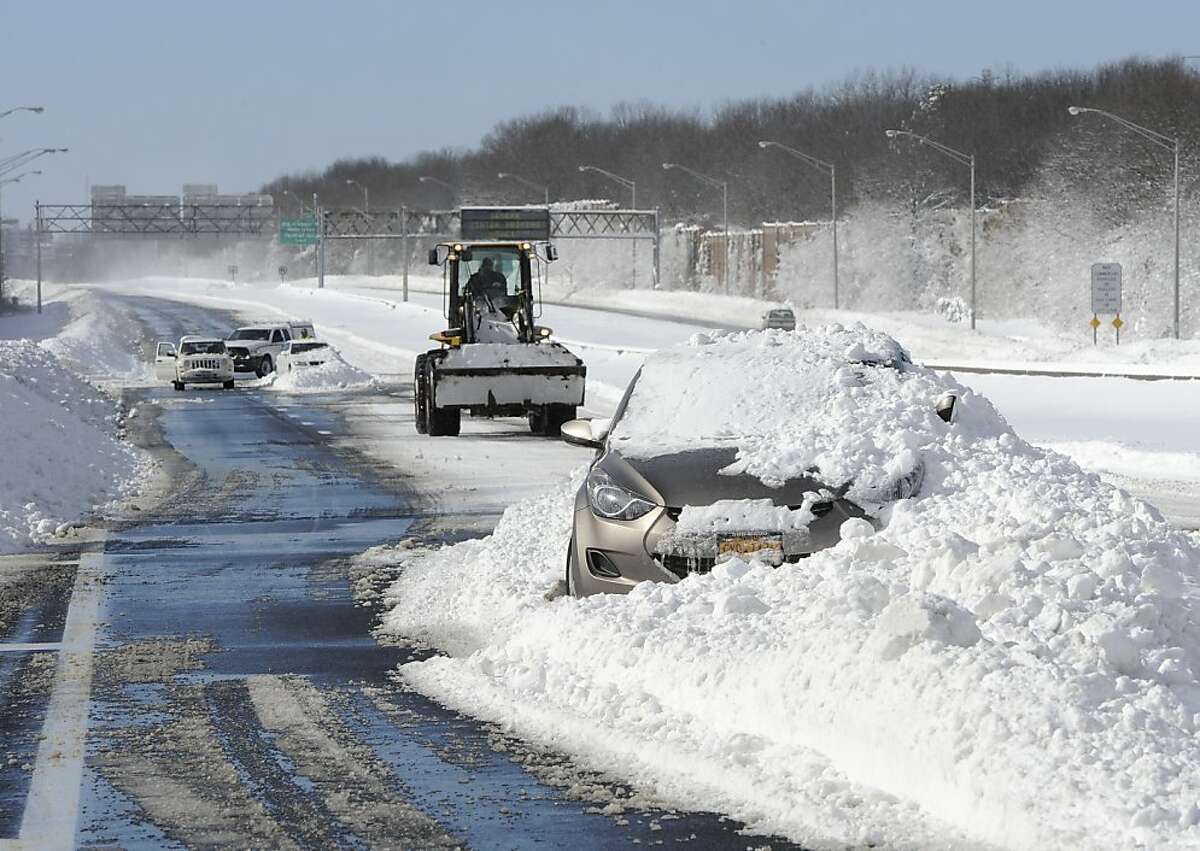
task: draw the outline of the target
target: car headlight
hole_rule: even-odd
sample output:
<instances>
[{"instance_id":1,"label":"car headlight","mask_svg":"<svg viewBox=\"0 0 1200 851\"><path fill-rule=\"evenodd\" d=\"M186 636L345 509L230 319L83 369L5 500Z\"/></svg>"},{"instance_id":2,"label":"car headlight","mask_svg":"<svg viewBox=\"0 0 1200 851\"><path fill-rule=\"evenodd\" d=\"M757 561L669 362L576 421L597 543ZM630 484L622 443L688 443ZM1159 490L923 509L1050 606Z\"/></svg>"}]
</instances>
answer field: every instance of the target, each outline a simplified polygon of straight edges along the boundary
<instances>
[{"instance_id":1,"label":"car headlight","mask_svg":"<svg viewBox=\"0 0 1200 851\"><path fill-rule=\"evenodd\" d=\"M586 484L589 503L594 513L607 519L626 520L633 520L643 516L656 507L654 503L616 484L606 472L595 468L587 477Z\"/></svg>"}]
</instances>

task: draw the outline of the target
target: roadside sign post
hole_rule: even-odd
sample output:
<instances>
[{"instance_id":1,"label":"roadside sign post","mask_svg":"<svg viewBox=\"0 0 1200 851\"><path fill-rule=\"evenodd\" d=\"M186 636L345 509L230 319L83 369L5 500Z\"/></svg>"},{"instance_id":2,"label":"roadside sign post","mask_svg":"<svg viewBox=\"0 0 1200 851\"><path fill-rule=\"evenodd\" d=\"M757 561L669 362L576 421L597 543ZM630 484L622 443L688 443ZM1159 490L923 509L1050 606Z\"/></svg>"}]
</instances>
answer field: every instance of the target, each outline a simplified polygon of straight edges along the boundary
<instances>
[{"instance_id":1,"label":"roadside sign post","mask_svg":"<svg viewBox=\"0 0 1200 851\"><path fill-rule=\"evenodd\" d=\"M281 282L281 283L286 281L287 273L287 265L282 265L278 267L278 272Z\"/></svg>"},{"instance_id":2,"label":"roadside sign post","mask_svg":"<svg viewBox=\"0 0 1200 851\"><path fill-rule=\"evenodd\" d=\"M231 282L236 283L236 279L238 271L238 266L232 264L228 266L228 272L230 276Z\"/></svg>"},{"instance_id":3,"label":"roadside sign post","mask_svg":"<svg viewBox=\"0 0 1200 851\"><path fill-rule=\"evenodd\" d=\"M1114 315L1112 324L1116 332L1116 344L1120 342L1120 329L1124 323L1120 316L1122 308L1122 266L1118 263L1094 263L1091 267L1091 303L1093 317L1090 323L1093 329L1093 344L1098 345L1098 329L1101 323L1099 319L1099 315Z\"/></svg>"}]
</instances>

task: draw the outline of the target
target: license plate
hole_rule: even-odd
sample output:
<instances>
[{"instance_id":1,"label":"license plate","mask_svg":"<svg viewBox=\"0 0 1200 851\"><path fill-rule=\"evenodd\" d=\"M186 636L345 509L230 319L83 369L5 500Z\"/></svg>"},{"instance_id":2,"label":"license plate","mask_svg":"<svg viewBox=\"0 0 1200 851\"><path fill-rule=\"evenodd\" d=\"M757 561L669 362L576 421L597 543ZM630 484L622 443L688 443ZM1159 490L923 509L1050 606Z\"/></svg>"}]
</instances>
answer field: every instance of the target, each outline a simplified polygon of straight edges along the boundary
<instances>
[{"instance_id":1,"label":"license plate","mask_svg":"<svg viewBox=\"0 0 1200 851\"><path fill-rule=\"evenodd\" d=\"M758 535L756 536L729 536L718 539L718 562L723 561L735 556L745 559L755 557L767 564L780 565L784 559L782 535Z\"/></svg>"}]
</instances>

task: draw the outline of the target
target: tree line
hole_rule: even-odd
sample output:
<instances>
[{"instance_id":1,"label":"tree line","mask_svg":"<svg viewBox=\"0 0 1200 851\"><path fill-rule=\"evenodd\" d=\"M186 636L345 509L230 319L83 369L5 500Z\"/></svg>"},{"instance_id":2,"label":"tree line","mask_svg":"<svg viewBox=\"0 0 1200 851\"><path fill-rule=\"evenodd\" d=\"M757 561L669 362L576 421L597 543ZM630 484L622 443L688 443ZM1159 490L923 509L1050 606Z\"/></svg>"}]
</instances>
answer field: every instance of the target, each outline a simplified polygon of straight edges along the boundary
<instances>
[{"instance_id":1,"label":"tree line","mask_svg":"<svg viewBox=\"0 0 1200 851\"><path fill-rule=\"evenodd\" d=\"M1099 115L1068 115L1069 105L1103 109L1181 141L1185 193L1200 180L1196 142L1200 142L1200 69L1180 57L1160 60L1130 59L1088 71L1067 69L1035 74L985 72L969 80L940 80L912 69L862 72L826 88L805 90L787 98L745 100L722 105L708 114L640 102L620 104L605 117L570 105L502 122L473 151L432 150L396 163L380 157L337 160L321 172L282 175L263 186L284 208L317 192L324 206L359 207L363 195L349 180L370 188L372 208L444 208L463 203L541 203L541 192L512 181L497 181L498 172L512 172L549 187L551 199L609 198L628 206L629 192L597 174L579 172L579 164L594 165L636 180L639 208L661 207L667 220L718 224L721 216L721 194L680 172L662 170L663 161L677 162L728 183L730 222L747 226L764 221L829 219L829 175L775 150L760 150L758 140L774 140L836 165L840 209L869 200L893 201L900 208L965 204L969 181L962 165L904 137L886 138L884 129L906 129L977 157L977 196L980 206L1061 191L1083 192L1104 217L1118 223L1148 209L1160 209L1172 186L1172 154Z\"/></svg>"}]
</instances>

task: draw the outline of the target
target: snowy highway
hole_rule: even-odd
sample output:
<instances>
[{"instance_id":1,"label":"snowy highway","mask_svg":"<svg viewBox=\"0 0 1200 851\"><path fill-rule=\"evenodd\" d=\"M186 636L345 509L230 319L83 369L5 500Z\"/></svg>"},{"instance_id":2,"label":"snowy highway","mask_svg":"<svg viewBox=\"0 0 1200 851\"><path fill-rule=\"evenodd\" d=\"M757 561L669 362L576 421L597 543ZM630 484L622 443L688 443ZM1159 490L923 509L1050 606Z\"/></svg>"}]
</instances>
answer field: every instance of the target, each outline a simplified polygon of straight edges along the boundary
<instances>
[{"instance_id":1,"label":"snowy highway","mask_svg":"<svg viewBox=\"0 0 1200 851\"><path fill-rule=\"evenodd\" d=\"M82 291L138 328L131 357L143 363L156 339L176 339L185 331L222 335L241 321L268 316L317 317L321 332L356 366L376 376L361 386L285 392L267 382L243 382L239 390L177 392L147 377L98 377L124 399L129 439L157 459L162 487L110 517L103 532L6 565L0 663L3 750L0 841L51 845L204 846L230 841L274 847L525 847L532 843L583 848L660 841L729 848L742 824L692 807L622 764L578 758L574 748L517 737L492 706L473 718L445 707L467 703L452 688L395 673L437 659L425 643L407 641L395 622L380 630L380 614L421 609L422 601L386 597L404 556L491 533L507 507L557 491L592 455L589 450L531 436L523 420L466 420L459 439L431 439L415 433L409 369L411 354L439 324L438 297L418 292L407 306L378 290L186 286L164 278ZM1195 444L1198 382L1165 383L964 374L964 382L990 397L1023 437L1059 449L1153 503L1180 527L1200 526L1200 445ZM549 305L544 320L589 363L588 415L606 416L647 352L687 340L698 330L693 322ZM956 828L930 818L913 836L953 836ZM868 793L824 767L847 800ZM893 820L891 800L871 794L869 806ZM343 794L346 776L356 777L353 795ZM790 847L786 838L768 836L771 847Z\"/></svg>"},{"instance_id":2,"label":"snowy highway","mask_svg":"<svg viewBox=\"0 0 1200 851\"><path fill-rule=\"evenodd\" d=\"M524 463L504 465L508 493L485 487L463 494L444 458L424 470L389 463L413 434L408 386L385 385L369 392L288 396L263 390L173 392L161 386L130 388L128 398L144 413L133 422L134 441L154 452L172 480L166 500L122 521L80 553L61 547L5 612L0 676L8 684L0 701L5 765L0 803L0 836L34 846L206 847L227 842L263 847L554 847L601 848L637 841L686 841L690 847L728 847L739 825L712 815L670 810L614 781L576 768L555 753L526 748L497 729L453 713L390 680L393 668L429 652L371 637L377 609L362 602L376 578L351 566L349 558L374 545L403 539L430 545L486 531L522 483L530 489L579 462L580 451L494 426L463 439L456 452L478 461L470 446L484 440L495 464L507 453L519 453ZM182 329L217 332L234 324L228 313L131 297L115 303L147 327L147 339L177 337ZM54 673L56 647L89 645L90 686ZM64 764L46 750L50 745L74 756ZM356 777L353 795L341 791L346 776Z\"/></svg>"}]
</instances>

